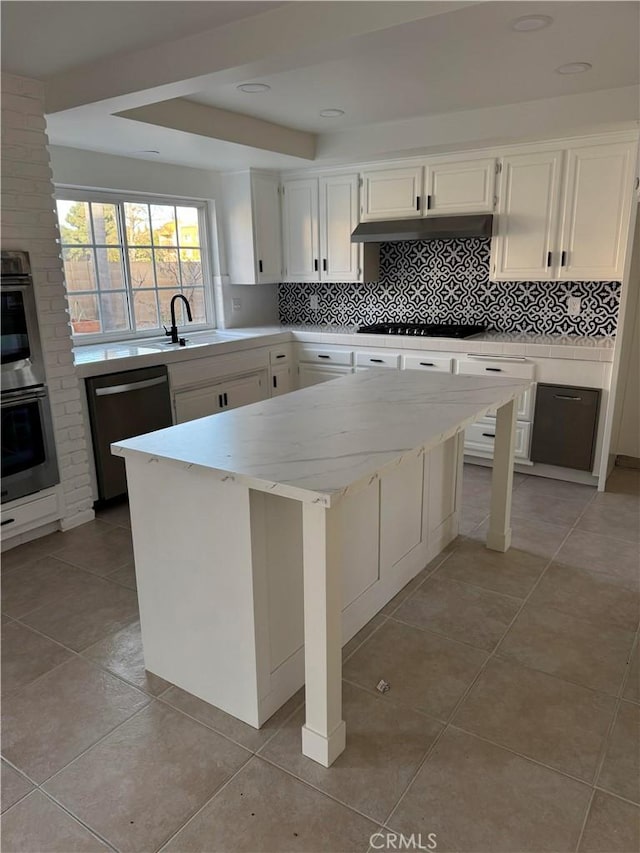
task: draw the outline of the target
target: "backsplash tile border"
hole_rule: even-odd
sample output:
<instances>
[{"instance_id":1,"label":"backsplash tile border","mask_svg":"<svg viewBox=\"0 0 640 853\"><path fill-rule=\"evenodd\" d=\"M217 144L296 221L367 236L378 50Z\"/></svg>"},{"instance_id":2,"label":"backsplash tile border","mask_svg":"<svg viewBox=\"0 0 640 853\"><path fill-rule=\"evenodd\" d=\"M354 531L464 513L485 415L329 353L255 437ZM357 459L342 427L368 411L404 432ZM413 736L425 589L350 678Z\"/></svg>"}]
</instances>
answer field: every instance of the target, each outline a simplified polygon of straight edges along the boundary
<instances>
[{"instance_id":1,"label":"backsplash tile border","mask_svg":"<svg viewBox=\"0 0 640 853\"><path fill-rule=\"evenodd\" d=\"M346 326L382 321L483 323L496 332L545 334L549 335L612 336L616 333L621 284L613 281L565 282L495 282L489 280L490 238L476 238L463 240L398 242L381 244L379 281L367 283L281 283L278 288L279 321L285 325ZM568 296L581 297L581 315L571 317L567 312ZM309 309L309 296L318 295L318 310Z\"/></svg>"}]
</instances>

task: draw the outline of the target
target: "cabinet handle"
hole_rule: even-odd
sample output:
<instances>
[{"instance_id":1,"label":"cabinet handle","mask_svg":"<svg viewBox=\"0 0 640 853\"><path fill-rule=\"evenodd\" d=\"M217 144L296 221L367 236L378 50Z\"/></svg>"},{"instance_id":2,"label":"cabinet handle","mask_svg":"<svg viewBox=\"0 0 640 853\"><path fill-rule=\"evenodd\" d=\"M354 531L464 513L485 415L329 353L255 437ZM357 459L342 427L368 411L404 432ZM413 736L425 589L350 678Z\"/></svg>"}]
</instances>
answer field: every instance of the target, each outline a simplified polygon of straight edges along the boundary
<instances>
[{"instance_id":1,"label":"cabinet handle","mask_svg":"<svg viewBox=\"0 0 640 853\"><path fill-rule=\"evenodd\" d=\"M433 367L436 365L434 363L424 362L419 362L420 366L424 366Z\"/></svg>"},{"instance_id":2,"label":"cabinet handle","mask_svg":"<svg viewBox=\"0 0 640 853\"><path fill-rule=\"evenodd\" d=\"M286 354L277 354L276 357L276 359L281 359L286 357Z\"/></svg>"},{"instance_id":3,"label":"cabinet handle","mask_svg":"<svg viewBox=\"0 0 640 853\"><path fill-rule=\"evenodd\" d=\"M274 374L273 379L273 387L276 388L277 388L277 378Z\"/></svg>"},{"instance_id":4,"label":"cabinet handle","mask_svg":"<svg viewBox=\"0 0 640 853\"><path fill-rule=\"evenodd\" d=\"M314 259L314 271L318 271L318 258Z\"/></svg>"},{"instance_id":5,"label":"cabinet handle","mask_svg":"<svg viewBox=\"0 0 640 853\"><path fill-rule=\"evenodd\" d=\"M432 197L433 196L429 194L426 198L426 205L427 209L431 209Z\"/></svg>"},{"instance_id":6,"label":"cabinet handle","mask_svg":"<svg viewBox=\"0 0 640 853\"><path fill-rule=\"evenodd\" d=\"M219 394L219 407L221 408L224 406L222 394Z\"/></svg>"},{"instance_id":7,"label":"cabinet handle","mask_svg":"<svg viewBox=\"0 0 640 853\"><path fill-rule=\"evenodd\" d=\"M502 372L502 369L500 368L491 367L487 367L486 366L485 371L492 372Z\"/></svg>"},{"instance_id":8,"label":"cabinet handle","mask_svg":"<svg viewBox=\"0 0 640 853\"><path fill-rule=\"evenodd\" d=\"M327 260L325 257L323 260L323 271L326 272L327 270Z\"/></svg>"},{"instance_id":9,"label":"cabinet handle","mask_svg":"<svg viewBox=\"0 0 640 853\"><path fill-rule=\"evenodd\" d=\"M375 358L370 358L370 362L377 363L384 363L384 361L383 359Z\"/></svg>"},{"instance_id":10,"label":"cabinet handle","mask_svg":"<svg viewBox=\"0 0 640 853\"><path fill-rule=\"evenodd\" d=\"M547 255L547 266L548 268L552 266L552 253L550 250Z\"/></svg>"},{"instance_id":11,"label":"cabinet handle","mask_svg":"<svg viewBox=\"0 0 640 853\"><path fill-rule=\"evenodd\" d=\"M566 400L573 401L581 401L583 397L579 396L565 395L561 394L557 394L553 396L556 399Z\"/></svg>"},{"instance_id":12,"label":"cabinet handle","mask_svg":"<svg viewBox=\"0 0 640 853\"><path fill-rule=\"evenodd\" d=\"M228 399L226 391L223 396L224 398L224 405L227 406L228 404Z\"/></svg>"},{"instance_id":13,"label":"cabinet handle","mask_svg":"<svg viewBox=\"0 0 640 853\"><path fill-rule=\"evenodd\" d=\"M323 359L330 359L331 357L331 356L323 354L318 354L318 358Z\"/></svg>"},{"instance_id":14,"label":"cabinet handle","mask_svg":"<svg viewBox=\"0 0 640 853\"><path fill-rule=\"evenodd\" d=\"M491 433L484 432L483 431L482 436L485 437L495 438L495 433Z\"/></svg>"},{"instance_id":15,"label":"cabinet handle","mask_svg":"<svg viewBox=\"0 0 640 853\"><path fill-rule=\"evenodd\" d=\"M561 265L562 267L566 266L567 257L567 253L564 249L561 254Z\"/></svg>"},{"instance_id":16,"label":"cabinet handle","mask_svg":"<svg viewBox=\"0 0 640 853\"><path fill-rule=\"evenodd\" d=\"M13 523L15 522L15 518L9 518L4 520L3 519L0 523L0 526L4 526L8 524Z\"/></svg>"},{"instance_id":17,"label":"cabinet handle","mask_svg":"<svg viewBox=\"0 0 640 853\"><path fill-rule=\"evenodd\" d=\"M420 211L421 205L421 199L419 195L417 196L416 197L416 210L419 211Z\"/></svg>"},{"instance_id":18,"label":"cabinet handle","mask_svg":"<svg viewBox=\"0 0 640 853\"><path fill-rule=\"evenodd\" d=\"M258 262L259 270L260 273L264 272L263 271L263 262L261 258Z\"/></svg>"}]
</instances>

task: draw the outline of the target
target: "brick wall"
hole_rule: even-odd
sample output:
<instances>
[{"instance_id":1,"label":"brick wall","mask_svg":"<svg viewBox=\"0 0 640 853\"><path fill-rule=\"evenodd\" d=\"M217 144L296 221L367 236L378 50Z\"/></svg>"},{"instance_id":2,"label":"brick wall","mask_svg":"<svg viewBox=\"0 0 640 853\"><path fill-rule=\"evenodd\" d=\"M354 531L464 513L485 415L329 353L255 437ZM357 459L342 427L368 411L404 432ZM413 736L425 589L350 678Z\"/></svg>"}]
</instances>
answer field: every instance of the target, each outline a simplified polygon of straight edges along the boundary
<instances>
[{"instance_id":1,"label":"brick wall","mask_svg":"<svg viewBox=\"0 0 640 853\"><path fill-rule=\"evenodd\" d=\"M73 364L69 320L62 265L57 242L58 230L44 116L44 87L40 81L2 74L2 133L1 240L3 249L29 251L32 266L35 294L54 424L63 498L61 527L66 530L93 517L88 455L89 451L82 411L80 383Z\"/></svg>"}]
</instances>

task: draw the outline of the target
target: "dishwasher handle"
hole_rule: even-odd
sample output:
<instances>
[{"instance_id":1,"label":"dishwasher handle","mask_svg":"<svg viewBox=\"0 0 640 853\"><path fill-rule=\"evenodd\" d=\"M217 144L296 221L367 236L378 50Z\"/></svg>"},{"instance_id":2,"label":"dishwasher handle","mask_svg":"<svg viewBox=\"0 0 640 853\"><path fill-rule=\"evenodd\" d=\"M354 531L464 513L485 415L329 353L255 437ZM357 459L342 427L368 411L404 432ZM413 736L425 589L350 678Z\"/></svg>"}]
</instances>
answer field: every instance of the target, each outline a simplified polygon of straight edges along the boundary
<instances>
[{"instance_id":1,"label":"dishwasher handle","mask_svg":"<svg viewBox=\"0 0 640 853\"><path fill-rule=\"evenodd\" d=\"M106 396L124 393L167 383L169 381L165 375L160 377L135 382L99 388L95 390L96 396Z\"/></svg>"}]
</instances>

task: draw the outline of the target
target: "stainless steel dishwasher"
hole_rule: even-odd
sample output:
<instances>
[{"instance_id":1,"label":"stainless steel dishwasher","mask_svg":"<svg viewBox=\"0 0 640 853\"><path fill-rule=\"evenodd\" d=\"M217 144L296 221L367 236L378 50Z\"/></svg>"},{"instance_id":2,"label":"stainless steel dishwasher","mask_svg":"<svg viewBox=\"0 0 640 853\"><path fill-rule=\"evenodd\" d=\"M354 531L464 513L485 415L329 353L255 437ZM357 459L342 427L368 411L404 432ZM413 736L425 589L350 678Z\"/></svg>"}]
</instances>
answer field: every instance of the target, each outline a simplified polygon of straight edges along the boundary
<instances>
[{"instance_id":1,"label":"stainless steel dishwasher","mask_svg":"<svg viewBox=\"0 0 640 853\"><path fill-rule=\"evenodd\" d=\"M172 425L172 419L167 367L163 365L87 378L86 385L99 495L99 500L104 501L126 494L126 478L124 461L110 453L110 444L116 441L155 431Z\"/></svg>"}]
</instances>

